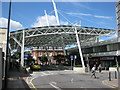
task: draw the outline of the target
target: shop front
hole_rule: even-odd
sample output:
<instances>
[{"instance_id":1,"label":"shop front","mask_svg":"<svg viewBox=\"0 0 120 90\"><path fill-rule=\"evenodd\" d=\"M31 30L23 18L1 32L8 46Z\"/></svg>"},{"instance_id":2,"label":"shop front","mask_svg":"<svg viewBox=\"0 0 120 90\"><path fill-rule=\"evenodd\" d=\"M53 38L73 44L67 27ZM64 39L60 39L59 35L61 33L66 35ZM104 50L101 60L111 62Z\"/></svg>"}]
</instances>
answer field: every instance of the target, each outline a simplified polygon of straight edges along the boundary
<instances>
[{"instance_id":1,"label":"shop front","mask_svg":"<svg viewBox=\"0 0 120 90\"><path fill-rule=\"evenodd\" d=\"M104 70L109 70L109 67L113 67L111 66L116 65L115 57L113 56L109 56L107 57L100 57L100 62Z\"/></svg>"}]
</instances>

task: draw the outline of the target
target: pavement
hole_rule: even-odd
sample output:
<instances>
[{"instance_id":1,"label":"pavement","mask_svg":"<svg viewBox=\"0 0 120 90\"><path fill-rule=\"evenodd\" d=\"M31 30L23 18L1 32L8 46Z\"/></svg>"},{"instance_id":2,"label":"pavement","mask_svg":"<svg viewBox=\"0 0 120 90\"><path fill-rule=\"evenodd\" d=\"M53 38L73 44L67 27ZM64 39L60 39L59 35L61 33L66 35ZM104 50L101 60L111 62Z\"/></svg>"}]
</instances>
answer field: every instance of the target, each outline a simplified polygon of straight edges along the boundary
<instances>
[{"instance_id":1,"label":"pavement","mask_svg":"<svg viewBox=\"0 0 120 90\"><path fill-rule=\"evenodd\" d=\"M15 90L19 88L20 89L26 90L30 90L30 89L26 82L25 83L26 78L30 75L23 70L20 70L16 68L11 68L13 69L9 70L8 74L7 85L7 89L10 90Z\"/></svg>"}]
</instances>

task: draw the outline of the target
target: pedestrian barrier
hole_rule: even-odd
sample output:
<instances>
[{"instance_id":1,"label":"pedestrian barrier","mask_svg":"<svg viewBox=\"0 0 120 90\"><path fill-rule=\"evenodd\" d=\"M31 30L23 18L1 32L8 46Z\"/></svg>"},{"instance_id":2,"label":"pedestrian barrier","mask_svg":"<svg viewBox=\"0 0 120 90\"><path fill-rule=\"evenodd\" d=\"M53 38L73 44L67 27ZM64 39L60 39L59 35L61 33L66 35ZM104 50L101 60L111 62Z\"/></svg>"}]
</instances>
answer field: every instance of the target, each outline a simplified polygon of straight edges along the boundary
<instances>
[{"instance_id":1,"label":"pedestrian barrier","mask_svg":"<svg viewBox=\"0 0 120 90\"><path fill-rule=\"evenodd\" d=\"M109 72L109 81L111 81L111 72Z\"/></svg>"},{"instance_id":2,"label":"pedestrian barrier","mask_svg":"<svg viewBox=\"0 0 120 90\"><path fill-rule=\"evenodd\" d=\"M108 78L109 76L109 80L110 82L112 77L111 76L111 72L109 72ZM114 74L115 79L117 79L117 71L115 71Z\"/></svg>"},{"instance_id":3,"label":"pedestrian barrier","mask_svg":"<svg viewBox=\"0 0 120 90\"><path fill-rule=\"evenodd\" d=\"M117 79L117 72L115 70L115 79Z\"/></svg>"}]
</instances>

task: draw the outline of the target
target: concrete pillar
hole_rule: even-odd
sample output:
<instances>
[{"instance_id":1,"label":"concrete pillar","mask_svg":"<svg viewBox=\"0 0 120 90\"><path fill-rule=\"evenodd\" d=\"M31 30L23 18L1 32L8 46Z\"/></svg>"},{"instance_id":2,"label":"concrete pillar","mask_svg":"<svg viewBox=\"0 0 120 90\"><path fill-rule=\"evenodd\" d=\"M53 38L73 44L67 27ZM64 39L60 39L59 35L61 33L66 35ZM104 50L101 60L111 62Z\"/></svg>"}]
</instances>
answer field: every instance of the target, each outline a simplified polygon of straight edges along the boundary
<instances>
[{"instance_id":1,"label":"concrete pillar","mask_svg":"<svg viewBox=\"0 0 120 90\"><path fill-rule=\"evenodd\" d=\"M24 64L24 45L25 37L24 39L25 35L25 31L23 29L23 37L22 41L21 54L21 65L23 68Z\"/></svg>"},{"instance_id":2,"label":"concrete pillar","mask_svg":"<svg viewBox=\"0 0 120 90\"><path fill-rule=\"evenodd\" d=\"M82 66L85 70L85 66L82 53L80 42L77 30L76 26L75 28L75 31L77 42L78 47L79 51L80 59L81 57Z\"/></svg>"}]
</instances>

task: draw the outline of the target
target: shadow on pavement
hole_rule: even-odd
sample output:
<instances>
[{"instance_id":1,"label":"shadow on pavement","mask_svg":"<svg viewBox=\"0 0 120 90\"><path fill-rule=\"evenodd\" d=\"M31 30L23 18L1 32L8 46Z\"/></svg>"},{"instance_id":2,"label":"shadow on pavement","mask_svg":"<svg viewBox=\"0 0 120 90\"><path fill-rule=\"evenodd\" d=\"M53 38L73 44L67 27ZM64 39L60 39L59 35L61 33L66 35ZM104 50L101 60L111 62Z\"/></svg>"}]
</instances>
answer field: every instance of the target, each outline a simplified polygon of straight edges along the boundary
<instances>
[{"instance_id":1,"label":"shadow on pavement","mask_svg":"<svg viewBox=\"0 0 120 90\"><path fill-rule=\"evenodd\" d=\"M25 83L26 78L31 74L27 73L26 72L24 69L19 69L15 67L13 68L11 68L8 72L7 84L6 87L7 85L7 90L12 90L21 89L25 90L23 89L27 90L31 90L30 89L26 82ZM2 89L4 90L4 88ZM6 88L5 87L5 89L6 89Z\"/></svg>"}]
</instances>

